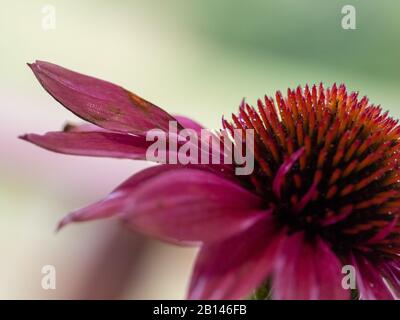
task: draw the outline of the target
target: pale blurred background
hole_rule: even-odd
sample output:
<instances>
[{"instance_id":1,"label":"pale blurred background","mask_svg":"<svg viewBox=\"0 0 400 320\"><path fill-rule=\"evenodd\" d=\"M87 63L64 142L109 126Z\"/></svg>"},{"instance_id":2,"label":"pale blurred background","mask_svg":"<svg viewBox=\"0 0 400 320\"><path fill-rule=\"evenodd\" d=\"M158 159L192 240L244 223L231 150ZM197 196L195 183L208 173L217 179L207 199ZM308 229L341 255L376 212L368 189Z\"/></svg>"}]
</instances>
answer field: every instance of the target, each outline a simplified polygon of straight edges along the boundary
<instances>
[{"instance_id":1,"label":"pale blurred background","mask_svg":"<svg viewBox=\"0 0 400 320\"><path fill-rule=\"evenodd\" d=\"M356 1L312 0L235 1L231 0L87 1L44 1L0 0L0 147L0 299L106 298L117 299L180 299L184 296L196 250L163 244L128 232L118 224L107 221L73 225L57 234L53 231L58 221L65 213L96 200L105 195L128 176L146 165L142 162L63 156L45 151L17 139L17 135L28 132L44 132L59 129L68 120L77 121L76 117L64 109L41 88L25 64L36 59L47 60L75 70L120 84L171 112L192 116L210 128L218 128L222 114L233 113L244 96L253 104L258 97L278 89L322 81L329 85L342 82L389 110L394 117L400 116L400 18L400 2L395 0L360 0ZM55 265L57 274L56 290L43 290L41 286L41 268L45 265ZM356 7L356 30L343 30L341 26L342 8L346 3ZM54 29L43 28L42 23L49 7L55 9Z\"/></svg>"}]
</instances>

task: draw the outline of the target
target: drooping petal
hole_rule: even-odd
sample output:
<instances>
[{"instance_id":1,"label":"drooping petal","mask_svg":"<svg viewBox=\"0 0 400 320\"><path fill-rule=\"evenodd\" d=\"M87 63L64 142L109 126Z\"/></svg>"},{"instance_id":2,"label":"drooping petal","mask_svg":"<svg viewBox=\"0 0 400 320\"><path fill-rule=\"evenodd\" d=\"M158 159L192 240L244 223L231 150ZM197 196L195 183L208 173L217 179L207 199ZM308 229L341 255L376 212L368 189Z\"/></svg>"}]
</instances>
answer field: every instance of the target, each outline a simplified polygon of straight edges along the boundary
<instances>
[{"instance_id":1,"label":"drooping petal","mask_svg":"<svg viewBox=\"0 0 400 320\"><path fill-rule=\"evenodd\" d=\"M273 298L279 300L294 300L345 299L349 299L349 291L343 290L341 282L342 282L341 265L340 261L323 240L318 238L309 243L304 237L303 232L299 232L287 238L277 259L273 276Z\"/></svg>"},{"instance_id":2,"label":"drooping petal","mask_svg":"<svg viewBox=\"0 0 400 320\"><path fill-rule=\"evenodd\" d=\"M373 265L371 262L364 257L358 254L359 255L355 254L350 257L351 264L355 267L356 271L356 276L357 288L360 294L360 299L367 300L393 300L394 298L393 294L390 291L386 283L384 282L382 274L380 274L378 267Z\"/></svg>"},{"instance_id":3,"label":"drooping petal","mask_svg":"<svg viewBox=\"0 0 400 320\"><path fill-rule=\"evenodd\" d=\"M259 216L255 213L261 202L259 198L239 186L235 182L204 169L190 169L186 166L172 165L160 165L145 169L124 182L103 200L73 212L66 216L59 224L60 228L71 222L85 221L104 218L117 215L133 228L143 233L173 242L186 242L211 241L229 236L245 228Z\"/></svg>"},{"instance_id":4,"label":"drooping petal","mask_svg":"<svg viewBox=\"0 0 400 320\"><path fill-rule=\"evenodd\" d=\"M232 237L220 242L209 244L204 244L199 253L194 268L189 289L188 298L193 299L242 299L247 297L265 280L266 280L272 269L275 257L278 252L284 236L276 231L271 216L271 211L261 211L261 218L243 232L235 235Z\"/></svg>"},{"instance_id":5,"label":"drooping petal","mask_svg":"<svg viewBox=\"0 0 400 320\"><path fill-rule=\"evenodd\" d=\"M57 232L65 226L73 222L79 222L102 219L113 217L115 217L119 214L121 214L124 208L124 203L128 200L129 194L121 191L122 192L114 192L103 199L90 205L72 212L66 216L58 223L57 228Z\"/></svg>"},{"instance_id":6,"label":"drooping petal","mask_svg":"<svg viewBox=\"0 0 400 320\"><path fill-rule=\"evenodd\" d=\"M157 165L145 169L136 173L122 183L103 199L99 201L74 211L70 213L61 220L58 225L58 230L73 222L81 222L106 218L116 216L124 211L127 202L131 201L132 194L136 189L141 184L157 176L158 175L168 171L174 171L191 168L196 169L208 170L209 168L205 166L201 167L188 165Z\"/></svg>"},{"instance_id":7,"label":"drooping petal","mask_svg":"<svg viewBox=\"0 0 400 320\"><path fill-rule=\"evenodd\" d=\"M58 225L58 230L73 222L80 222L101 219L116 216L124 211L126 202L130 201L132 192L142 183L164 172L171 170L179 170L183 166L157 165L143 170L133 175L116 188L105 198L99 201L74 211L70 213L61 220Z\"/></svg>"},{"instance_id":8,"label":"drooping petal","mask_svg":"<svg viewBox=\"0 0 400 320\"><path fill-rule=\"evenodd\" d=\"M69 110L83 119L108 130L138 134L143 134L147 131L156 128L168 131L169 121L176 121L173 117L160 108L117 85L72 71L51 63L41 61L37 61L29 65L37 78L46 91Z\"/></svg>"},{"instance_id":9,"label":"drooping petal","mask_svg":"<svg viewBox=\"0 0 400 320\"><path fill-rule=\"evenodd\" d=\"M133 192L131 201L127 205L125 212L124 219L128 225L141 232L160 239L178 241L213 241L224 238L246 228L257 216L255 212L260 207L262 200L258 197L232 181L212 173L203 170L181 169L183 170L165 172L143 183Z\"/></svg>"},{"instance_id":10,"label":"drooping petal","mask_svg":"<svg viewBox=\"0 0 400 320\"><path fill-rule=\"evenodd\" d=\"M30 142L43 148L56 152L66 154L90 156L135 159L146 160L146 152L151 143L147 141L144 137L123 134L110 132L100 132L88 131L86 132L50 132L43 135L31 134L27 134L20 137L22 139Z\"/></svg>"}]
</instances>

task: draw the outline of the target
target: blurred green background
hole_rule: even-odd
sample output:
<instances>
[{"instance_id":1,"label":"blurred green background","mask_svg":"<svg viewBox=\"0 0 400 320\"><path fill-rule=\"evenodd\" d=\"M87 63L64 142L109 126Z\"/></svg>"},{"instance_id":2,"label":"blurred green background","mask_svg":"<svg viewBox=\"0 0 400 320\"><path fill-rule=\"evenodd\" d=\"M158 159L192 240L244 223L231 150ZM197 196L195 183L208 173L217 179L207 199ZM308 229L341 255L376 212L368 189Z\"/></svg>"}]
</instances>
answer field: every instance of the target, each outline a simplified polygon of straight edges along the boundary
<instances>
[{"instance_id":1,"label":"blurred green background","mask_svg":"<svg viewBox=\"0 0 400 320\"><path fill-rule=\"evenodd\" d=\"M239 1L233 0L85 1L44 1L0 0L0 95L1 99L0 138L1 147L0 174L0 298L183 298L196 249L177 248L131 234L115 223L101 222L70 226L58 234L53 233L56 223L65 213L101 197L132 173L146 165L142 162L74 157L52 154L16 139L18 135L27 132L42 132L59 129L67 120L77 121L76 117L64 109L41 89L25 63L36 59L47 60L121 85L171 112L191 116L211 128L219 128L221 116L234 112L243 97L253 104L258 97L301 84L323 82L329 86L334 82L343 83L390 111L394 117L400 116L400 61L400 2L393 0L345 0L263 0ZM57 272L57 290L43 290L41 286L41 267L46 264L55 265ZM356 8L356 30L345 30L341 27L342 7L349 4ZM42 28L48 5L55 9L54 29Z\"/></svg>"}]
</instances>

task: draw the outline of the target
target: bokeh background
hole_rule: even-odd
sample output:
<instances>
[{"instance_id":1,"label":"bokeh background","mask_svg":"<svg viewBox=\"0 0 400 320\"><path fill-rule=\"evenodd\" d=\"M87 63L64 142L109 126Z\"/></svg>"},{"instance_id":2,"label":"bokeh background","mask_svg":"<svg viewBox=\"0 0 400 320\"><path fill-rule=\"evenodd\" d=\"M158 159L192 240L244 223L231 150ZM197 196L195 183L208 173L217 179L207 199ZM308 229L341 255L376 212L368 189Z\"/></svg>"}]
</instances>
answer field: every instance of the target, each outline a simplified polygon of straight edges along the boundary
<instances>
[{"instance_id":1,"label":"bokeh background","mask_svg":"<svg viewBox=\"0 0 400 320\"><path fill-rule=\"evenodd\" d=\"M300 84L344 82L351 89L367 95L397 118L400 114L400 18L400 2L396 0L266 0L262 1L208 0L110 1L0 0L0 294L1 299L107 298L114 299L180 299L184 297L196 249L171 246L128 232L117 223L107 221L73 225L58 233L54 232L57 222L65 213L102 197L135 171L147 165L141 162L65 156L47 152L17 139L17 135L28 132L44 132L59 129L67 120L77 122L76 117L64 109L41 88L25 64L36 59L47 60L75 70L117 83L173 113L184 114L195 118L210 128L218 128L222 114L230 116L244 96L251 103L264 94ZM41 286L41 268L45 265L55 265L57 278L56 290L43 290ZM341 28L342 7L348 3L356 8L356 30L345 30ZM42 26L48 4L55 9L55 29L47 29Z\"/></svg>"}]
</instances>

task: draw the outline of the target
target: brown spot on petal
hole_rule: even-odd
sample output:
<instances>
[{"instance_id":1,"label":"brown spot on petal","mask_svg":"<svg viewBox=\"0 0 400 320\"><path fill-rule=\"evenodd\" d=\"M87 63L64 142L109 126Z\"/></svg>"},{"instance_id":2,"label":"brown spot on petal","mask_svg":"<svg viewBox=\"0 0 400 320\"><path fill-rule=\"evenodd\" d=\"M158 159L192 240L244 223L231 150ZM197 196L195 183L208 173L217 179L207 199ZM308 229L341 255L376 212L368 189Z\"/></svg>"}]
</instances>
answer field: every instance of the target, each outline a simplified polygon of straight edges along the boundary
<instances>
[{"instance_id":1,"label":"brown spot on petal","mask_svg":"<svg viewBox=\"0 0 400 320\"><path fill-rule=\"evenodd\" d=\"M131 92L127 91L129 97L132 102L133 102L134 106L139 108L145 112L148 113L151 108L153 105L149 102L143 99L135 94Z\"/></svg>"}]
</instances>

